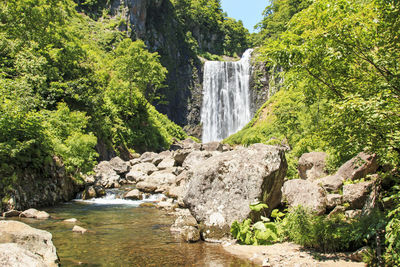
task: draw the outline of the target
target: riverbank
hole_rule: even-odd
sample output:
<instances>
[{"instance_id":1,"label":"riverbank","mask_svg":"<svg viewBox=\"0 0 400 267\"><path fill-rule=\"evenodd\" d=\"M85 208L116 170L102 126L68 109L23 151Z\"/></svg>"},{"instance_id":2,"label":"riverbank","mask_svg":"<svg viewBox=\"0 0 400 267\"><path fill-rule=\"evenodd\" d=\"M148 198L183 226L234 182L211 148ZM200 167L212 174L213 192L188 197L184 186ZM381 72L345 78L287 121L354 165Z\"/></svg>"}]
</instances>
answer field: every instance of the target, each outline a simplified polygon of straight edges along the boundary
<instances>
[{"instance_id":1,"label":"riverbank","mask_svg":"<svg viewBox=\"0 0 400 267\"><path fill-rule=\"evenodd\" d=\"M350 260L350 253L343 253L327 254L314 252L303 248L296 244L286 242L265 246L255 246L231 244L227 243L222 245L223 249L227 252L236 257L247 260L260 266L270 266L276 267L280 266L291 267L311 267L315 266L324 267L355 267L368 266L364 263L356 262Z\"/></svg>"}]
</instances>

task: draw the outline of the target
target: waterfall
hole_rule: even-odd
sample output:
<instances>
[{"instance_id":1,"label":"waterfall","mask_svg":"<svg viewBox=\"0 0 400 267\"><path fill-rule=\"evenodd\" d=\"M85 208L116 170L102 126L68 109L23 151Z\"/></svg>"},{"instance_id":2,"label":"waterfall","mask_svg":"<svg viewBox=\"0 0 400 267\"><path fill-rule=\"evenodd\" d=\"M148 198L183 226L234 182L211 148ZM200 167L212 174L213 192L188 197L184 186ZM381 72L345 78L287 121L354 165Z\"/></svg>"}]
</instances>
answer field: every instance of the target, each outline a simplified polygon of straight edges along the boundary
<instances>
[{"instance_id":1,"label":"waterfall","mask_svg":"<svg viewBox=\"0 0 400 267\"><path fill-rule=\"evenodd\" d=\"M249 86L250 70L250 60L253 49L248 49L243 55L240 61L234 62L206 61L204 68L203 95L203 102L201 114L201 121L203 125L203 132L202 139L203 143L222 140L244 127L251 120Z\"/></svg>"}]
</instances>

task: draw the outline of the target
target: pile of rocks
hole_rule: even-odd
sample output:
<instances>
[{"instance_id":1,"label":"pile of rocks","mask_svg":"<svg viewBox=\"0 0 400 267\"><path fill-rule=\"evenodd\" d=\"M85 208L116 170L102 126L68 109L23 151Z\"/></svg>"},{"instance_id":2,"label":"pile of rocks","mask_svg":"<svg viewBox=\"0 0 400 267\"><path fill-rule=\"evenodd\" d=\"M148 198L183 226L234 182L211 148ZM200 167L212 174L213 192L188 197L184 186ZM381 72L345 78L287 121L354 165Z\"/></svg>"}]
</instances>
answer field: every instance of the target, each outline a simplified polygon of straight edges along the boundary
<instances>
[{"instance_id":1,"label":"pile of rocks","mask_svg":"<svg viewBox=\"0 0 400 267\"><path fill-rule=\"evenodd\" d=\"M326 154L321 152L311 152L303 155L299 160L299 176L303 179L297 179L286 181L282 189L284 199L291 208L300 205L307 208L319 214L333 214L341 212L345 212L346 217L353 218L369 212L375 206L376 192L375 180L378 177L374 174L378 168L376 155L372 155L362 152L341 166L335 174L328 176L325 172L325 164Z\"/></svg>"},{"instance_id":2,"label":"pile of rocks","mask_svg":"<svg viewBox=\"0 0 400 267\"><path fill-rule=\"evenodd\" d=\"M126 193L124 197L139 200L143 198L143 194L154 193L162 193L170 198L158 203L158 206L166 209L185 208L190 209L182 214L177 214L177 220L172 228L173 232L178 232L188 241L197 241L200 236L199 229L204 240L212 241L231 236L229 232L231 223L235 220L242 220L250 216L255 218L261 215L251 211L249 207L250 203L261 202L268 204L269 208L268 212L279 205L281 201L281 188L286 174L287 166L283 150L279 147L256 144L247 148L239 147L234 149L218 142L200 144L188 139L173 145L170 150L159 153L149 152L144 153L129 161L124 161L117 157L108 162L104 161L99 163L93 176L86 178L87 185L83 195L85 199L104 195L106 188L119 187L124 184L134 184L136 188Z\"/></svg>"}]
</instances>

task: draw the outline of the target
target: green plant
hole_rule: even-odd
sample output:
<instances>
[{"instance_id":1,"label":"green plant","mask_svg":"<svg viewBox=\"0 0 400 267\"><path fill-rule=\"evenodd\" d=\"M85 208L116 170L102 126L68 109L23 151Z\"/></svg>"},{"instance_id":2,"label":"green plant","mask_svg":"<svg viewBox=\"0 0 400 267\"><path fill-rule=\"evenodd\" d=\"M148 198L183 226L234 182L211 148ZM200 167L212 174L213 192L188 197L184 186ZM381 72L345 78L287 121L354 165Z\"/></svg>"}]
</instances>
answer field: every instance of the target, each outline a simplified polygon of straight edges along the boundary
<instances>
[{"instance_id":1,"label":"green plant","mask_svg":"<svg viewBox=\"0 0 400 267\"><path fill-rule=\"evenodd\" d=\"M234 238L238 240L240 244L255 245L264 245L271 244L279 240L278 228L275 223L271 222L265 222L259 221L252 225L251 219L246 219L241 223L234 221L231 227L231 233Z\"/></svg>"}]
</instances>

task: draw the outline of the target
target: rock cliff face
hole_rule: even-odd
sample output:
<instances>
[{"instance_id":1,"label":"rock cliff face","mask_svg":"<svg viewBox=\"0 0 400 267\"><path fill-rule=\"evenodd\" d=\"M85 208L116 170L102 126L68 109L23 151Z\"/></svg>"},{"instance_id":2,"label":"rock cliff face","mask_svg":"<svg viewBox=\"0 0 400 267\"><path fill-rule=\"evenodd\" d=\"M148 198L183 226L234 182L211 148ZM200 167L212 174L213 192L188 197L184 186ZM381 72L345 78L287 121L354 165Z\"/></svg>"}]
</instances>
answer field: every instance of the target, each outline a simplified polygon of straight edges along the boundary
<instances>
[{"instance_id":1,"label":"rock cliff face","mask_svg":"<svg viewBox=\"0 0 400 267\"><path fill-rule=\"evenodd\" d=\"M163 103L154 103L159 111L165 114L176 123L182 126L187 126L186 130L192 135L199 137L200 130L196 126L200 125L200 113L202 93L202 63L191 49L186 39L185 33L181 24L177 17L172 3L168 0L113 0L104 2L100 0L97 2L97 12L103 8L109 9L111 17L120 17L127 22L119 28L120 30L127 31L133 40L140 39L144 40L148 48L152 51L159 53L162 65L168 69L166 84L166 88L159 90L160 94L165 97ZM86 13L96 12L96 10L85 10Z\"/></svg>"},{"instance_id":2,"label":"rock cliff face","mask_svg":"<svg viewBox=\"0 0 400 267\"><path fill-rule=\"evenodd\" d=\"M82 188L66 173L64 168L57 158L55 158L49 163L39 172L26 169L18 175L17 179L13 187L9 192L9 196L2 200L4 202L0 208L1 211L8 210L22 210L33 207L51 206L59 202L72 200Z\"/></svg>"}]
</instances>

